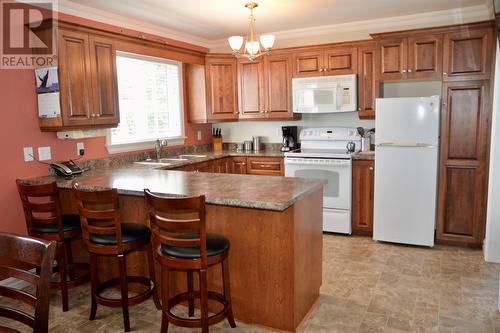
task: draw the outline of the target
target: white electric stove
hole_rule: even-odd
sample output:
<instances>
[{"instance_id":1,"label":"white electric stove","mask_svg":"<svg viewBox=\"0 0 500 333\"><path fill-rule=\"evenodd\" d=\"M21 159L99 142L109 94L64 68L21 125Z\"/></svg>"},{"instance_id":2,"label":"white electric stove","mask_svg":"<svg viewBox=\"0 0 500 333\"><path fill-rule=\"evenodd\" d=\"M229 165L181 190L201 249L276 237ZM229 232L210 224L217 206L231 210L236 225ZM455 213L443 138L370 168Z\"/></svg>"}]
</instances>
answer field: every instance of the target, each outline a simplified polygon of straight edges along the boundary
<instances>
[{"instance_id":1,"label":"white electric stove","mask_svg":"<svg viewBox=\"0 0 500 333\"><path fill-rule=\"evenodd\" d=\"M351 234L351 202L352 168L351 156L353 152L359 151L361 147L361 137L358 133L356 128L336 127L326 128L306 128L302 129L299 136L301 148L290 152L285 153L285 176L292 177L301 177L326 180L327 182L324 188L323 209L323 231L330 232ZM351 145L351 152L347 147Z\"/></svg>"}]
</instances>

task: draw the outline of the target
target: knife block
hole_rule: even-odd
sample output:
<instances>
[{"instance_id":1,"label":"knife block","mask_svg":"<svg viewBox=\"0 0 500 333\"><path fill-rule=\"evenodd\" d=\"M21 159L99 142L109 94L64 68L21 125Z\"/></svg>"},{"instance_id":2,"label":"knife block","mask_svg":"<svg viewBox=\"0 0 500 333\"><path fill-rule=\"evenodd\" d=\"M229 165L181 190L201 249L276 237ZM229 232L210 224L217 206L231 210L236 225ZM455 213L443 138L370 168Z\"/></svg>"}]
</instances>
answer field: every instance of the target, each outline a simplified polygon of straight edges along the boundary
<instances>
[{"instance_id":1,"label":"knife block","mask_svg":"<svg viewBox=\"0 0 500 333\"><path fill-rule=\"evenodd\" d=\"M214 137L212 138L213 150L215 152L222 152L223 148L223 138L221 137Z\"/></svg>"}]
</instances>

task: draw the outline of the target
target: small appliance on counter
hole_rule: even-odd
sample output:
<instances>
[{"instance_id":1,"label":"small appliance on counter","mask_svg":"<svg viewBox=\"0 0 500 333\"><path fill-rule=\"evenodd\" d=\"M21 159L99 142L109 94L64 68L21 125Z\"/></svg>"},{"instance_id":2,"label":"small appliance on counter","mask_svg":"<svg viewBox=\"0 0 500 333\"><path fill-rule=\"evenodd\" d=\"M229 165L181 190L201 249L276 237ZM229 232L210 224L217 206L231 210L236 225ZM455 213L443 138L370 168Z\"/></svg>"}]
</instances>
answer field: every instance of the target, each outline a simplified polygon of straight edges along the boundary
<instances>
[{"instance_id":1,"label":"small appliance on counter","mask_svg":"<svg viewBox=\"0 0 500 333\"><path fill-rule=\"evenodd\" d=\"M248 152L249 151L251 151L253 146L253 142L250 140L245 140L244 143L244 150Z\"/></svg>"},{"instance_id":2,"label":"small appliance on counter","mask_svg":"<svg viewBox=\"0 0 500 333\"><path fill-rule=\"evenodd\" d=\"M253 150L256 152L260 151L261 143L261 137L257 136L254 136L253 139Z\"/></svg>"},{"instance_id":3,"label":"small appliance on counter","mask_svg":"<svg viewBox=\"0 0 500 333\"><path fill-rule=\"evenodd\" d=\"M281 151L284 152L292 151L299 148L299 146L297 138L297 126L282 126L282 142Z\"/></svg>"}]
</instances>

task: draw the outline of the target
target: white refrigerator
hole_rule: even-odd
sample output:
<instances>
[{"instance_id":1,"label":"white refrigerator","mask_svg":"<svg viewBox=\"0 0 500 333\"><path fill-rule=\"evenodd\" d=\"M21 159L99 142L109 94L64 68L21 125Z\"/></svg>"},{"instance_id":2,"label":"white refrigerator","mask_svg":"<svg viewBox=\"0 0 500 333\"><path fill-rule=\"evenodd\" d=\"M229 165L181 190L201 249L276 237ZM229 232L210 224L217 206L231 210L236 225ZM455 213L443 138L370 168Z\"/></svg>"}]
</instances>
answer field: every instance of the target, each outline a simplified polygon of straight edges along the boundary
<instances>
[{"instance_id":1,"label":"white refrigerator","mask_svg":"<svg viewBox=\"0 0 500 333\"><path fill-rule=\"evenodd\" d=\"M437 183L438 173L440 113L440 96L405 98L380 98L376 100L376 138L375 161L374 224L373 239L383 241L432 247L434 243L436 216Z\"/></svg>"}]
</instances>

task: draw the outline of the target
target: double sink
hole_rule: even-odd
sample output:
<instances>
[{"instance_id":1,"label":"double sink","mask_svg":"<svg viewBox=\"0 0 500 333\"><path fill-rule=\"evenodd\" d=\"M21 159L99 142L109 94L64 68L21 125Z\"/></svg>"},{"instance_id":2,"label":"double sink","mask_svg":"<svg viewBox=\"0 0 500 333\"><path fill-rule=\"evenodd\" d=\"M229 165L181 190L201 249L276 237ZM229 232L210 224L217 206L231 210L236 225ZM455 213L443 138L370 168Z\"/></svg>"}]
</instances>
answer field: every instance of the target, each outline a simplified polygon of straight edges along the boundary
<instances>
[{"instance_id":1,"label":"double sink","mask_svg":"<svg viewBox=\"0 0 500 333\"><path fill-rule=\"evenodd\" d=\"M187 161L195 159L207 157L207 155L186 154L182 154L177 156L164 158L156 159L152 159L150 158L143 161L134 162L137 164L155 165L168 166L172 164L173 163Z\"/></svg>"}]
</instances>

